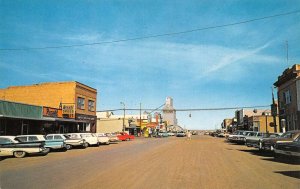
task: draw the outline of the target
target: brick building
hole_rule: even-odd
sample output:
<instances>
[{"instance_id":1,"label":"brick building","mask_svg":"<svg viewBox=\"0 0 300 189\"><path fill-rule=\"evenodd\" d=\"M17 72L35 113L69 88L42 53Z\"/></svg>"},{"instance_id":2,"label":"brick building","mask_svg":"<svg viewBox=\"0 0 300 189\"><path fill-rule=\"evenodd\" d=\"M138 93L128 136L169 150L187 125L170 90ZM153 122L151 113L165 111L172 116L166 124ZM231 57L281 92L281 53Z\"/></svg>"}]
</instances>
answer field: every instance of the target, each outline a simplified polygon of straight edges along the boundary
<instances>
[{"instance_id":1,"label":"brick building","mask_svg":"<svg viewBox=\"0 0 300 189\"><path fill-rule=\"evenodd\" d=\"M281 130L281 132L283 127L287 130L300 130L300 64L296 64L291 67L292 68L287 68L278 78L276 82L273 85L277 87L278 105L280 122L279 122Z\"/></svg>"},{"instance_id":2,"label":"brick building","mask_svg":"<svg viewBox=\"0 0 300 189\"><path fill-rule=\"evenodd\" d=\"M66 82L55 82L43 83L25 86L11 86L4 89L0 89L0 100L22 103L39 106L43 107L43 117L49 117L49 122L42 124L45 128L57 132L57 129L53 129L53 127L58 127L60 132L88 131L95 132L96 130L96 106L97 90L93 88L76 81L70 81ZM51 117L54 117L55 123L51 122ZM61 110L61 116L58 115Z\"/></svg>"}]
</instances>

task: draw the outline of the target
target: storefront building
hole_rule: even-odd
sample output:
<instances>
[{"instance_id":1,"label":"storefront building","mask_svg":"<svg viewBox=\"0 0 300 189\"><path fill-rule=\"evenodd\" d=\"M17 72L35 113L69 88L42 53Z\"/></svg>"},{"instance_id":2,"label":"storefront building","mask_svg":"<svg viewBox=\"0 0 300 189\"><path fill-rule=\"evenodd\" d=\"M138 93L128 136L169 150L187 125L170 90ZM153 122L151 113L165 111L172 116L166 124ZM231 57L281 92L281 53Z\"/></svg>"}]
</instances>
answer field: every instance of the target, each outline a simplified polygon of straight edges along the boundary
<instances>
[{"instance_id":1,"label":"storefront building","mask_svg":"<svg viewBox=\"0 0 300 189\"><path fill-rule=\"evenodd\" d=\"M4 89L0 89L0 100L23 103L42 107L43 120L47 119L50 123L44 123L45 130L53 130L53 127L56 127L55 131L57 132L57 127L60 132L72 132L79 131L96 132L96 106L97 90L76 81L71 81L67 82L55 82L43 83L26 86L12 86ZM53 125L53 121L55 121L55 125Z\"/></svg>"},{"instance_id":2,"label":"storefront building","mask_svg":"<svg viewBox=\"0 0 300 189\"><path fill-rule=\"evenodd\" d=\"M278 78L278 79L274 84L277 88L277 89L279 116L280 121L279 122L281 130L280 129L281 132L285 130L287 131L292 130L300 130L300 64L296 64L291 67L292 68L287 68Z\"/></svg>"}]
</instances>

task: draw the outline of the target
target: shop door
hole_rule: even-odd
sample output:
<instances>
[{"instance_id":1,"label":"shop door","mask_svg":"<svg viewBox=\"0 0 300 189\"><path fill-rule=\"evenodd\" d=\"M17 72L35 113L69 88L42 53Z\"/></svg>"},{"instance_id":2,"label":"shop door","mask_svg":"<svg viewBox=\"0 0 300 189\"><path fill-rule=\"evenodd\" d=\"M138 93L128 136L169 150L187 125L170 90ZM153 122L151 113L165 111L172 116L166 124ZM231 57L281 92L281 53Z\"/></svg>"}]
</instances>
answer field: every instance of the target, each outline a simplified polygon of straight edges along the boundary
<instances>
[{"instance_id":1,"label":"shop door","mask_svg":"<svg viewBox=\"0 0 300 189\"><path fill-rule=\"evenodd\" d=\"M29 125L22 122L21 131L21 135L27 135L28 133L28 131Z\"/></svg>"}]
</instances>

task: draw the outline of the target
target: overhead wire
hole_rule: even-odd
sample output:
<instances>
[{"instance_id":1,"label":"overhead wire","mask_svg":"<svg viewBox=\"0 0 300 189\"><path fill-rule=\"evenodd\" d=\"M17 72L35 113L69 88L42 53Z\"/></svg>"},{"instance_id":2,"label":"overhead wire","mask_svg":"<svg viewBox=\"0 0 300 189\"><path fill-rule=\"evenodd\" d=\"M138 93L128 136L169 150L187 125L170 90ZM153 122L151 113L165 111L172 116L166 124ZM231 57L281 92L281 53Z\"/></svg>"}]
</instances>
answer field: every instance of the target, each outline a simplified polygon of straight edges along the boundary
<instances>
[{"instance_id":1,"label":"overhead wire","mask_svg":"<svg viewBox=\"0 0 300 189\"><path fill-rule=\"evenodd\" d=\"M214 111L231 110L246 109L250 109L261 108L270 107L270 105L259 105L255 106L248 106L230 107L212 108L195 108L173 109L173 110L178 112L180 111L184 112L185 111ZM155 111L160 110L158 111L169 110L167 109L162 109L158 108L154 109L146 109L132 108L128 108L124 110L131 111L141 111L139 110L146 111ZM109 112L122 111L125 109L109 109L107 110L100 110L96 112Z\"/></svg>"},{"instance_id":2,"label":"overhead wire","mask_svg":"<svg viewBox=\"0 0 300 189\"><path fill-rule=\"evenodd\" d=\"M195 32L212 29L227 27L237 25L243 24L256 21L278 17L285 16L293 14L296 14L300 12L300 10L294 10L296 11L287 12L273 15L267 16L236 22L231 23L212 26L205 27L182 31L159 34L145 36L123 39L108 41L96 42L92 43L76 44L68 45L54 46L36 47L16 48L0 48L0 51L11 51L32 50L42 50L51 49L68 48L77 47L90 46L106 44L117 43L131 41L140 40L144 39L161 37L168 36L178 35Z\"/></svg>"}]
</instances>

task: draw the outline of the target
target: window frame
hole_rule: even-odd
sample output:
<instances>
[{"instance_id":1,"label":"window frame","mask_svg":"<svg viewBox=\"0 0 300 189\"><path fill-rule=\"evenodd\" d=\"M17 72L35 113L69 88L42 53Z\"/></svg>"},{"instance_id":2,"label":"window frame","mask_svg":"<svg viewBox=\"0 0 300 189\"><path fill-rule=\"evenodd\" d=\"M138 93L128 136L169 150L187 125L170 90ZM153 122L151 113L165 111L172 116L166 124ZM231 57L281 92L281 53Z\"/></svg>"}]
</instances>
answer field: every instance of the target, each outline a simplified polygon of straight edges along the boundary
<instances>
[{"instance_id":1,"label":"window frame","mask_svg":"<svg viewBox=\"0 0 300 189\"><path fill-rule=\"evenodd\" d=\"M95 101L93 100L88 100L88 111L94 112L95 110ZM92 106L91 107L90 102L92 102Z\"/></svg>"},{"instance_id":2,"label":"window frame","mask_svg":"<svg viewBox=\"0 0 300 189\"><path fill-rule=\"evenodd\" d=\"M78 96L77 99L77 109L84 110L85 110L85 98L83 97ZM79 100L82 100L82 103L79 104Z\"/></svg>"}]
</instances>

